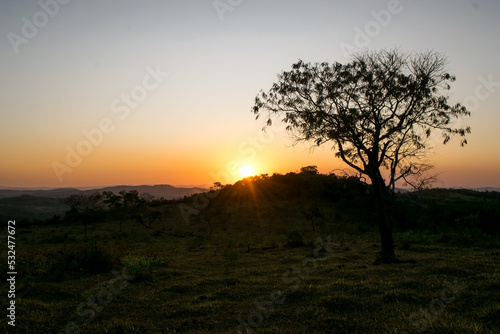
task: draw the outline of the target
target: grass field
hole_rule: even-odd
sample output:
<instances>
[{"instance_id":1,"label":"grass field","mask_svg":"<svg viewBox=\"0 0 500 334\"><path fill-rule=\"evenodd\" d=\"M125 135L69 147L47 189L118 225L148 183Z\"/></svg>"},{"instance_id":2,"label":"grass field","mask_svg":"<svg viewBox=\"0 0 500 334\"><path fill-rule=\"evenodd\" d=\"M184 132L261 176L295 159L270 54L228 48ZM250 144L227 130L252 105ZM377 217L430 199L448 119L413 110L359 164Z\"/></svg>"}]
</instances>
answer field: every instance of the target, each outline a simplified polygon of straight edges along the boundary
<instances>
[{"instance_id":1,"label":"grass field","mask_svg":"<svg viewBox=\"0 0 500 334\"><path fill-rule=\"evenodd\" d=\"M187 225L175 215L146 228L130 220L124 222L120 233L117 222L107 222L90 226L88 239L84 239L81 225L18 228L16 252L18 263L16 289L16 328L8 326L6 317L2 322L0 331L10 333L301 333L500 333L500 250L497 239L475 241L474 236L413 233L395 233L397 255L403 260L413 260L399 264L373 264L379 247L378 235L369 229L361 232L356 224L320 225L314 233L305 219L279 224L279 218L267 213L276 223L272 229L268 225L249 228L246 221L236 226L217 226L210 238L209 227L201 221ZM8 288L5 277L2 282L3 297Z\"/></svg>"}]
</instances>

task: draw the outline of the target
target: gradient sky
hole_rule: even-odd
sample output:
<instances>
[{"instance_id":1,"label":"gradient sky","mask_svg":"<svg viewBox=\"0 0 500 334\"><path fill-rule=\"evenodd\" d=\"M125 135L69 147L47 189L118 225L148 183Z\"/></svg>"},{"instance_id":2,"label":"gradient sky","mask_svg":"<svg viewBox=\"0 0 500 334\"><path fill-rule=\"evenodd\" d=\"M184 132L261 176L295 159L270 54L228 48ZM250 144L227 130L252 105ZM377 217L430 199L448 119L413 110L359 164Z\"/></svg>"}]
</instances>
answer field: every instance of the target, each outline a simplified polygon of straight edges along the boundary
<instances>
[{"instance_id":1,"label":"gradient sky","mask_svg":"<svg viewBox=\"0 0 500 334\"><path fill-rule=\"evenodd\" d=\"M346 62L348 58L341 48L346 45L375 49L399 47L404 52L434 50L448 56L450 72L458 78L451 90L451 102L467 103L474 115L463 122L473 127L468 146L460 148L456 140L444 146L436 141L435 154L429 158L441 173L439 186L500 187L500 43L500 2L495 0L414 1L406 0L395 1L201 0L156 1L148 0L67 0L15 1L0 0L0 91L0 140L1 144L0 187L53 187L156 184L201 185L216 182L231 183L239 179L238 166L250 163L258 174L295 171L306 165L317 165L322 173L346 167L328 146L313 149L303 143L296 146L283 130L278 128L262 134L263 120L255 121L250 109L260 89L269 90L279 72L286 70L299 59L309 62ZM67 152L79 149L86 154L76 158ZM92 144L83 131L93 134ZM53 168L58 165L59 177ZM361 38L360 31L369 34Z\"/></svg>"}]
</instances>

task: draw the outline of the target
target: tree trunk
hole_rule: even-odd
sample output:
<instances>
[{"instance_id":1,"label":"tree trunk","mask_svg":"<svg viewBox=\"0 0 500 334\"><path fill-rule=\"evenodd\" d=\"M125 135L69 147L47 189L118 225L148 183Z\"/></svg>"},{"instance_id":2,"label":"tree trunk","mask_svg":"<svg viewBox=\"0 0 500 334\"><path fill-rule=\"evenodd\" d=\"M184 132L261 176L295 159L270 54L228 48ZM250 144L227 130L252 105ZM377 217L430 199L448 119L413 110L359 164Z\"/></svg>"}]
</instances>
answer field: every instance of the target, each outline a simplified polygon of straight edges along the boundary
<instances>
[{"instance_id":1,"label":"tree trunk","mask_svg":"<svg viewBox=\"0 0 500 334\"><path fill-rule=\"evenodd\" d=\"M394 252L394 241L392 236L391 217L388 192L383 179L379 171L377 170L374 176L370 175L370 177L374 191L375 201L378 218L378 225L381 242L381 246L380 261L387 263L395 262L396 258Z\"/></svg>"}]
</instances>

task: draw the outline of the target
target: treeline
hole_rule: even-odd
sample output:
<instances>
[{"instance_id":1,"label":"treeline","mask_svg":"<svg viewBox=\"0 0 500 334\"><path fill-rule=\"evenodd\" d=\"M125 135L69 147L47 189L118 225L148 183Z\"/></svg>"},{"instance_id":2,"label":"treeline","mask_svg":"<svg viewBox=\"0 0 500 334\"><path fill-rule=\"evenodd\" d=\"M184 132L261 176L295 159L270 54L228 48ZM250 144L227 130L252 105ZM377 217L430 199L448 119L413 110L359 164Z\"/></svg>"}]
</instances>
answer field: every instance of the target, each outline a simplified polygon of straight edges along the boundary
<instances>
[{"instance_id":1,"label":"treeline","mask_svg":"<svg viewBox=\"0 0 500 334\"><path fill-rule=\"evenodd\" d=\"M176 200L158 199L147 193L139 194L136 190L122 191L117 194L107 191L100 193L96 191L69 196L63 201L71 208L62 216L57 216L44 220L25 222L27 224L82 224L86 234L88 225L106 221L117 221L121 232L123 221L133 221L147 228L162 221L168 214L173 219L183 220L178 204L193 207L193 221L205 221L210 227L210 232L217 221L225 221L229 224L238 224L238 209L242 215L258 207L274 208L277 213L282 210L284 215L293 213L310 222L313 230L319 217L325 223L348 221L375 226L375 210L371 187L357 177L320 174L315 166L308 166L295 173L264 175L245 178L231 185L226 185L216 182L208 193L195 195ZM491 235L500 235L500 192L480 192L469 190L445 189L429 189L427 190L394 194L392 209L394 214L393 229L397 231L417 230L421 231L440 232L448 230L472 232L477 231ZM336 217L324 217L333 213Z\"/></svg>"},{"instance_id":2,"label":"treeline","mask_svg":"<svg viewBox=\"0 0 500 334\"><path fill-rule=\"evenodd\" d=\"M169 201L162 198L156 199L151 195L147 193L139 194L137 190L126 191L124 190L116 194L110 191L86 193L71 195L64 201L70 206L70 210L65 214L64 221L69 223L74 222L83 222L86 236L87 230L87 225L93 223L114 220L118 220L120 224L120 230L121 232L122 222L127 219L133 219L145 227L150 227L154 222L159 221L164 212L158 208Z\"/></svg>"},{"instance_id":3,"label":"treeline","mask_svg":"<svg viewBox=\"0 0 500 334\"><path fill-rule=\"evenodd\" d=\"M235 226L240 229L252 228L252 221L266 221L266 226L272 225L277 226L274 230L302 228L300 221L310 224L312 230L315 231L318 223L324 226L331 223L354 222L373 222L374 208L370 187L356 176L340 176L333 174L320 174L315 166L302 167L300 172L292 172L285 174L276 173L272 175L264 174L258 176L248 177L231 185L223 185L216 182L208 194L195 196L191 202L188 198L184 204L191 207L184 210L186 215L190 222L198 222L206 224L212 229L218 224L218 230L228 230Z\"/></svg>"},{"instance_id":4,"label":"treeline","mask_svg":"<svg viewBox=\"0 0 500 334\"><path fill-rule=\"evenodd\" d=\"M61 201L69 208L63 215L54 214L53 217L45 219L24 219L19 223L24 226L37 225L51 225L66 224L83 223L85 227L89 224L117 220L121 222L128 219L133 219L146 227L150 227L153 222L157 221L165 212L164 205L172 201L161 198L156 198L150 194L146 193L139 194L137 190L126 191L124 190L116 194L110 191L99 192L95 191L87 192L71 195Z\"/></svg>"},{"instance_id":5,"label":"treeline","mask_svg":"<svg viewBox=\"0 0 500 334\"><path fill-rule=\"evenodd\" d=\"M371 200L371 190L369 186L358 178L353 176L338 176L334 174L319 174L317 170L313 165L308 167L303 167L299 173L275 174L271 176L266 174L248 178L237 182L233 185L224 187L221 192L220 196L220 200L230 202L240 201L245 198L256 203L274 201L301 200L311 205L315 202L319 204L332 204L344 210L363 208L371 210L374 208Z\"/></svg>"},{"instance_id":6,"label":"treeline","mask_svg":"<svg viewBox=\"0 0 500 334\"><path fill-rule=\"evenodd\" d=\"M500 192L484 192L462 189L429 189L421 191L397 195L394 210L397 227L403 230L413 229L434 232L449 230L465 233L481 232L493 236L500 236Z\"/></svg>"},{"instance_id":7,"label":"treeline","mask_svg":"<svg viewBox=\"0 0 500 334\"><path fill-rule=\"evenodd\" d=\"M216 212L229 203L251 203L255 206L264 205L272 205L273 201L298 201L302 205L301 215L312 222L315 216L321 217L321 208L329 206L334 208L337 215L341 215L351 221L356 221L360 224L374 224L376 219L372 188L356 176L340 176L333 174L319 174L315 166L303 167L299 173L264 175L246 178L232 185L223 186L217 183L211 191L219 194L211 200L206 209L206 213ZM461 189L436 189L395 193L393 198L392 209L394 217L393 226L394 231L415 230L434 233L453 231L459 233L482 233L494 236L500 236L500 192L483 192ZM326 221L335 221L330 216Z\"/></svg>"}]
</instances>

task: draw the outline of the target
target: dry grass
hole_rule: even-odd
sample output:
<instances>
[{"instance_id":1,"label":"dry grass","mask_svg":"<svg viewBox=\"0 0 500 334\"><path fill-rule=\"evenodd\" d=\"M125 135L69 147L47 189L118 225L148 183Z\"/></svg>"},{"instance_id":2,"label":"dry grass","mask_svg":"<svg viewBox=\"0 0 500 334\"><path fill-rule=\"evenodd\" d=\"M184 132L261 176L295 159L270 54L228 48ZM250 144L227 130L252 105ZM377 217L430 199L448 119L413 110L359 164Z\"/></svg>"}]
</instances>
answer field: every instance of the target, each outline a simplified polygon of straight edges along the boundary
<instances>
[{"instance_id":1,"label":"dry grass","mask_svg":"<svg viewBox=\"0 0 500 334\"><path fill-rule=\"evenodd\" d=\"M117 233L117 223L101 224L90 232L91 240L84 242L80 226L42 227L18 232L17 256L20 260L16 327L14 332L3 320L0 331L12 333L47 333L76 332L76 327L83 333L235 333L239 332L274 333L416 333L424 329L426 333L497 333L500 329L500 299L496 292L500 289L499 247L463 246L434 241L425 236L396 235L399 256L403 259L414 259L416 263L374 265L375 254L378 250L378 237L372 234L331 234L331 242L322 250L316 249L318 237L327 240L325 231L314 234L295 224L292 229L300 232L303 242L294 248L287 247L291 236L281 225L274 233L259 233L260 229L238 233L236 228L217 231L210 239L202 222L187 226L174 217L149 230L131 222L124 223L124 234ZM51 266L40 266L67 249L85 249L96 246L102 254L107 254L115 270L92 273L77 268L78 263L64 275L56 277L50 275ZM123 271L123 260L128 255L151 261L160 260L153 269L155 275L134 279Z\"/></svg>"}]
</instances>

